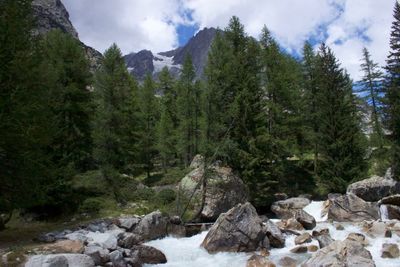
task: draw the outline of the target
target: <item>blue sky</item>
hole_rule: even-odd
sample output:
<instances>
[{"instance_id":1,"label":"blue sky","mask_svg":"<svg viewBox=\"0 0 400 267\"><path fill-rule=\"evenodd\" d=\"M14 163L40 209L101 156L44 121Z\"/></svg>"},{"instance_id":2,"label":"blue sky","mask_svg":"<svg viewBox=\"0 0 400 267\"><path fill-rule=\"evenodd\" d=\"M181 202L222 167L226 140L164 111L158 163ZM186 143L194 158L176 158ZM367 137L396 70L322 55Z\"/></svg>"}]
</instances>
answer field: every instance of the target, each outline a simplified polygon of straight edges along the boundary
<instances>
[{"instance_id":1,"label":"blue sky","mask_svg":"<svg viewBox=\"0 0 400 267\"><path fill-rule=\"evenodd\" d=\"M369 49L374 60L383 66L388 52L390 28L395 0L236 0L97 0L94 6L92 0L63 0L70 14L70 18L77 30L82 41L102 52L114 42L118 44L124 53L135 52L146 48L155 52L168 51L184 44L200 29L207 27L216 27L225 28L232 14L238 16L251 36L258 37L264 24L268 27L283 48L292 54L299 55L304 41L311 40L316 46L323 41L331 47L342 64L356 81L360 76L359 66L362 55L361 51L364 46Z\"/></svg>"}]
</instances>

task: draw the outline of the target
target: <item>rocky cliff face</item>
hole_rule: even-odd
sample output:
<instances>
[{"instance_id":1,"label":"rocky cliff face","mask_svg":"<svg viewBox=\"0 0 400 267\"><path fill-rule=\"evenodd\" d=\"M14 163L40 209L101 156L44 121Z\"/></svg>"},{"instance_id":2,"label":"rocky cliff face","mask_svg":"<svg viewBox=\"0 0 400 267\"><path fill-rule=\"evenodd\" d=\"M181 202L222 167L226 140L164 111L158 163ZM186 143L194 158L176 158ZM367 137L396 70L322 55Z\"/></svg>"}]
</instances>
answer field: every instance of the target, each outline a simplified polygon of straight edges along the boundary
<instances>
[{"instance_id":1,"label":"rocky cliff face","mask_svg":"<svg viewBox=\"0 0 400 267\"><path fill-rule=\"evenodd\" d=\"M177 49L165 52L161 52L157 54L153 54L151 51L143 50L137 53L132 53L125 56L125 61L130 72L133 75L139 80L143 80L147 73L152 74L154 78L157 78L159 72L166 66L175 77L179 76L186 55L191 55L197 78L201 78L203 74L209 50L216 34L217 30L213 28L205 28L192 37L186 45Z\"/></svg>"},{"instance_id":2,"label":"rocky cliff face","mask_svg":"<svg viewBox=\"0 0 400 267\"><path fill-rule=\"evenodd\" d=\"M44 34L48 32L53 29L59 29L64 32L70 34L75 38L79 40L77 31L76 30L69 19L69 14L61 0L33 0L32 3L33 13L36 20L36 29L35 34ZM92 70L96 70L99 65L102 58L101 53L94 49L88 46L81 42L82 47L84 48L87 56L89 60Z\"/></svg>"}]
</instances>

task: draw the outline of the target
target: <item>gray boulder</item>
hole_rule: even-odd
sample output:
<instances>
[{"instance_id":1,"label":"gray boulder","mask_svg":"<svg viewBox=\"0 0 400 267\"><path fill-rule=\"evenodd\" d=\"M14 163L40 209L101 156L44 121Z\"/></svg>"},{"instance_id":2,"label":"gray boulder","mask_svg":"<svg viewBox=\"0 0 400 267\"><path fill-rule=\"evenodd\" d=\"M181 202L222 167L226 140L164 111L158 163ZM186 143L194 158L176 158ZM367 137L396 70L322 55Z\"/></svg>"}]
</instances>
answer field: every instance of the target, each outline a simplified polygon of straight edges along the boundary
<instances>
[{"instance_id":1,"label":"gray boulder","mask_svg":"<svg viewBox=\"0 0 400 267\"><path fill-rule=\"evenodd\" d=\"M120 218L118 221L118 223L120 227L129 231L133 230L134 227L140 222L140 218L138 217L129 217L127 218Z\"/></svg>"},{"instance_id":2,"label":"gray boulder","mask_svg":"<svg viewBox=\"0 0 400 267\"><path fill-rule=\"evenodd\" d=\"M118 242L117 238L114 234L110 233L109 233L89 232L87 235L89 242L89 244L98 245L105 249L114 250L117 248Z\"/></svg>"},{"instance_id":3,"label":"gray boulder","mask_svg":"<svg viewBox=\"0 0 400 267\"><path fill-rule=\"evenodd\" d=\"M254 207L249 203L247 203L238 205L230 210L226 213L222 214L211 228L202 243L201 246L205 248L209 253L226 252L249 252L256 251L260 246L266 235L266 230Z\"/></svg>"},{"instance_id":4,"label":"gray boulder","mask_svg":"<svg viewBox=\"0 0 400 267\"><path fill-rule=\"evenodd\" d=\"M85 248L84 254L90 256L93 260L96 266L97 265L103 265L108 262L110 258L109 256L109 252L108 250L96 245L90 245Z\"/></svg>"},{"instance_id":5,"label":"gray boulder","mask_svg":"<svg viewBox=\"0 0 400 267\"><path fill-rule=\"evenodd\" d=\"M127 263L124 258L123 253L118 250L116 250L110 253L110 259L113 267L128 267Z\"/></svg>"},{"instance_id":6,"label":"gray boulder","mask_svg":"<svg viewBox=\"0 0 400 267\"><path fill-rule=\"evenodd\" d=\"M301 198L298 197L294 198L290 198L288 199L275 202L271 205L271 211L275 213L279 219L286 219L293 218L295 215L297 211L301 210L305 207L310 204L310 200L306 198Z\"/></svg>"},{"instance_id":7,"label":"gray boulder","mask_svg":"<svg viewBox=\"0 0 400 267\"><path fill-rule=\"evenodd\" d=\"M192 171L181 180L179 187L183 194L189 197L194 193L193 202L197 210L201 209L200 216L203 221L213 221L217 219L221 213L227 212L230 209L240 203L244 203L248 201L248 194L247 189L240 177L236 175L230 167L226 166L221 166L216 163L209 167L206 171L207 180L206 183L206 194L203 208L201 205L203 188L202 181L204 174L204 168L202 164L198 163L194 163L193 166L200 166Z\"/></svg>"},{"instance_id":8,"label":"gray boulder","mask_svg":"<svg viewBox=\"0 0 400 267\"><path fill-rule=\"evenodd\" d=\"M400 255L400 253L398 245L393 243L386 243L382 245L382 253L381 257L384 258L398 258Z\"/></svg>"},{"instance_id":9,"label":"gray boulder","mask_svg":"<svg viewBox=\"0 0 400 267\"><path fill-rule=\"evenodd\" d=\"M349 185L347 189L347 193L351 193L356 195L362 199L366 201L374 202L379 200L387 196L394 194L400 193L400 184L396 181L389 176L391 175L388 175L384 177L376 176L372 176L371 178L359 181Z\"/></svg>"},{"instance_id":10,"label":"gray boulder","mask_svg":"<svg viewBox=\"0 0 400 267\"><path fill-rule=\"evenodd\" d=\"M294 216L295 219L307 230L311 230L315 228L316 226L316 222L315 218L303 210L297 210Z\"/></svg>"},{"instance_id":11,"label":"gray boulder","mask_svg":"<svg viewBox=\"0 0 400 267\"><path fill-rule=\"evenodd\" d=\"M162 264L167 262L166 255L165 257L164 253L157 249L153 247L144 245L140 245L138 246L134 246L132 249L137 256L140 262L144 264Z\"/></svg>"},{"instance_id":12,"label":"gray boulder","mask_svg":"<svg viewBox=\"0 0 400 267\"><path fill-rule=\"evenodd\" d=\"M285 238L281 231L272 221L268 220L264 223L264 225L266 234L272 247L279 248L283 248L285 244Z\"/></svg>"},{"instance_id":13,"label":"gray boulder","mask_svg":"<svg viewBox=\"0 0 400 267\"><path fill-rule=\"evenodd\" d=\"M134 233L141 236L143 240L151 240L161 238L166 236L167 234L167 227L168 219L162 215L161 211L156 211L149 214L148 214L144 217L142 219L139 223L135 228L133 232Z\"/></svg>"},{"instance_id":14,"label":"gray boulder","mask_svg":"<svg viewBox=\"0 0 400 267\"><path fill-rule=\"evenodd\" d=\"M140 243L143 241L140 235L132 233L124 233L119 236L118 245L119 246L123 248L128 248L128 249L135 245L141 244Z\"/></svg>"},{"instance_id":15,"label":"gray boulder","mask_svg":"<svg viewBox=\"0 0 400 267\"><path fill-rule=\"evenodd\" d=\"M94 267L95 263L90 256L82 254L52 254L50 255L40 255L32 256L25 265L25 267Z\"/></svg>"},{"instance_id":16,"label":"gray boulder","mask_svg":"<svg viewBox=\"0 0 400 267\"><path fill-rule=\"evenodd\" d=\"M366 220L376 220L380 218L380 214L379 209L377 203L367 202L353 194L349 193L350 194L343 195L339 197L333 198L329 200L328 213L328 219L340 222L360 222Z\"/></svg>"},{"instance_id":17,"label":"gray boulder","mask_svg":"<svg viewBox=\"0 0 400 267\"><path fill-rule=\"evenodd\" d=\"M336 266L369 267L375 267L375 264L372 258L371 253L367 250L360 244L354 241L348 240L343 241L335 241L328 246L319 250L308 260L302 264L302 267L329 267Z\"/></svg>"},{"instance_id":18,"label":"gray boulder","mask_svg":"<svg viewBox=\"0 0 400 267\"><path fill-rule=\"evenodd\" d=\"M332 243L334 242L334 241L330 235L329 230L330 229L323 229L319 231L314 231L312 232L312 236L317 240L320 248L323 248L328 246Z\"/></svg>"}]
</instances>

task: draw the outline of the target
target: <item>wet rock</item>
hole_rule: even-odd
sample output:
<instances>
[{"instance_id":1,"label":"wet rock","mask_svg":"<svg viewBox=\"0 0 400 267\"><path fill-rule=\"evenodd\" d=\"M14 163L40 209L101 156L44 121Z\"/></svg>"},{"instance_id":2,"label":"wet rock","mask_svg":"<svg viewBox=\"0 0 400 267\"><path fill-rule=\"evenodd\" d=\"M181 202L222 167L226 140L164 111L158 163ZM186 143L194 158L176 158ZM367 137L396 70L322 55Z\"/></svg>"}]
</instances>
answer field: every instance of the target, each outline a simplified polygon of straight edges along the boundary
<instances>
[{"instance_id":1,"label":"wet rock","mask_svg":"<svg viewBox=\"0 0 400 267\"><path fill-rule=\"evenodd\" d=\"M387 212L387 219L393 219L400 220L400 206L391 205L387 204L384 204Z\"/></svg>"},{"instance_id":2,"label":"wet rock","mask_svg":"<svg viewBox=\"0 0 400 267\"><path fill-rule=\"evenodd\" d=\"M108 250L96 245L90 245L86 247L84 251L84 254L90 256L93 260L96 266L97 265L103 265L109 261L110 259L109 252Z\"/></svg>"},{"instance_id":3,"label":"wet rock","mask_svg":"<svg viewBox=\"0 0 400 267\"><path fill-rule=\"evenodd\" d=\"M392 236L392 231L388 229L386 229L384 235L385 238L391 238Z\"/></svg>"},{"instance_id":4,"label":"wet rock","mask_svg":"<svg viewBox=\"0 0 400 267\"><path fill-rule=\"evenodd\" d=\"M372 176L371 178L359 181L348 186L347 193L351 193L356 195L362 199L366 201L374 202L393 194L400 193L400 184L396 181L390 177L386 177Z\"/></svg>"},{"instance_id":5,"label":"wet rock","mask_svg":"<svg viewBox=\"0 0 400 267\"><path fill-rule=\"evenodd\" d=\"M248 260L246 266L247 267L275 267L276 265L270 261L265 258L265 257L258 255L252 255Z\"/></svg>"},{"instance_id":6,"label":"wet rock","mask_svg":"<svg viewBox=\"0 0 400 267\"><path fill-rule=\"evenodd\" d=\"M121 234L118 241L118 245L123 248L131 248L132 246L140 244L143 240L142 240L141 236L133 233L125 233Z\"/></svg>"},{"instance_id":7,"label":"wet rock","mask_svg":"<svg viewBox=\"0 0 400 267\"><path fill-rule=\"evenodd\" d=\"M363 246L367 246L368 245L368 241L367 241L365 236L363 234L357 233L350 233L347 237L346 239L349 240L357 242L363 245Z\"/></svg>"},{"instance_id":8,"label":"wet rock","mask_svg":"<svg viewBox=\"0 0 400 267\"><path fill-rule=\"evenodd\" d=\"M240 177L234 172L232 168L218 164L214 164L207 169L207 175L206 194L204 204L200 213L201 221L214 221L218 218L220 214L226 212L233 207L240 203L245 203L249 199L247 188ZM202 195L203 190L202 185L198 186L201 182L205 169L201 166L192 171L181 180L179 187L181 189L182 193L189 197L194 193L193 198L193 202L195 206L195 209L201 209Z\"/></svg>"},{"instance_id":9,"label":"wet rock","mask_svg":"<svg viewBox=\"0 0 400 267\"><path fill-rule=\"evenodd\" d=\"M76 240L61 240L52 244L44 246L39 250L44 251L46 251L59 254L62 253L76 253L78 254L83 253L84 249L84 245L82 241Z\"/></svg>"},{"instance_id":10,"label":"wet rock","mask_svg":"<svg viewBox=\"0 0 400 267\"><path fill-rule=\"evenodd\" d=\"M349 240L343 241L335 241L328 246L319 250L308 260L301 266L306 267L313 267L317 266L322 267L335 266L370 267L375 267L375 265L371 255L369 251L365 249L362 245L356 242Z\"/></svg>"},{"instance_id":11,"label":"wet rock","mask_svg":"<svg viewBox=\"0 0 400 267\"><path fill-rule=\"evenodd\" d=\"M271 246L275 248L283 248L285 244L285 238L282 233L281 231L272 221L268 220L268 221L264 223L265 231L268 238Z\"/></svg>"},{"instance_id":12,"label":"wet rock","mask_svg":"<svg viewBox=\"0 0 400 267\"><path fill-rule=\"evenodd\" d=\"M297 265L297 261L294 259L290 257L286 256L286 257L281 258L278 263L280 265L278 266L285 267L296 267Z\"/></svg>"},{"instance_id":13,"label":"wet rock","mask_svg":"<svg viewBox=\"0 0 400 267\"><path fill-rule=\"evenodd\" d=\"M312 236L318 241L320 249L328 246L332 243L334 242L334 241L330 235L329 230L330 229L323 229L319 231L314 231L312 232Z\"/></svg>"},{"instance_id":14,"label":"wet rock","mask_svg":"<svg viewBox=\"0 0 400 267\"><path fill-rule=\"evenodd\" d=\"M340 222L359 222L367 220L376 220L380 218L380 215L378 205L375 203L367 202L353 194L350 193L336 198L330 201L328 212L328 219Z\"/></svg>"},{"instance_id":15,"label":"wet rock","mask_svg":"<svg viewBox=\"0 0 400 267\"><path fill-rule=\"evenodd\" d=\"M374 221L372 222L363 222L362 225L362 230L368 235L375 238L376 237L380 237L384 236L384 234L387 228L387 226L385 223L385 222L378 221Z\"/></svg>"},{"instance_id":16,"label":"wet rock","mask_svg":"<svg viewBox=\"0 0 400 267\"><path fill-rule=\"evenodd\" d=\"M133 233L137 234L141 236L143 240L152 240L164 237L167 235L167 225L168 219L162 215L160 211L155 211L145 216L134 229Z\"/></svg>"},{"instance_id":17,"label":"wet rock","mask_svg":"<svg viewBox=\"0 0 400 267\"><path fill-rule=\"evenodd\" d=\"M345 229L343 225L340 224L336 224L335 226L336 230L341 231Z\"/></svg>"},{"instance_id":18,"label":"wet rock","mask_svg":"<svg viewBox=\"0 0 400 267\"><path fill-rule=\"evenodd\" d=\"M277 223L277 226L282 229L285 230L300 231L304 230L304 229L303 225L294 218L289 218L291 219L283 220Z\"/></svg>"},{"instance_id":19,"label":"wet rock","mask_svg":"<svg viewBox=\"0 0 400 267\"><path fill-rule=\"evenodd\" d=\"M305 198L290 198L288 199L275 202L271 205L271 211L275 213L279 219L286 219L293 218L295 215L296 211L301 210L305 207L311 202L309 199Z\"/></svg>"},{"instance_id":20,"label":"wet rock","mask_svg":"<svg viewBox=\"0 0 400 267\"><path fill-rule=\"evenodd\" d=\"M136 246L131 249L136 252L137 252L137 256L142 264L162 264L167 262L166 255L165 257L164 253L157 249L153 247L144 245L139 245L141 246Z\"/></svg>"},{"instance_id":21,"label":"wet rock","mask_svg":"<svg viewBox=\"0 0 400 267\"><path fill-rule=\"evenodd\" d=\"M168 222L167 229L167 233L169 236L178 237L176 238L185 237L186 235L186 229L184 225L180 225L169 223Z\"/></svg>"},{"instance_id":22,"label":"wet rock","mask_svg":"<svg viewBox=\"0 0 400 267\"><path fill-rule=\"evenodd\" d=\"M297 246L290 250L290 252L298 254L301 253L307 253L308 249L307 246Z\"/></svg>"},{"instance_id":23,"label":"wet rock","mask_svg":"<svg viewBox=\"0 0 400 267\"><path fill-rule=\"evenodd\" d=\"M400 252L397 244L387 243L386 243L382 245L382 253L381 257L384 258L397 258L400 256Z\"/></svg>"},{"instance_id":24,"label":"wet rock","mask_svg":"<svg viewBox=\"0 0 400 267\"><path fill-rule=\"evenodd\" d=\"M128 231L132 231L135 226L140 222L140 218L136 217L131 217L129 218L120 218L118 221L120 227L127 230Z\"/></svg>"},{"instance_id":25,"label":"wet rock","mask_svg":"<svg viewBox=\"0 0 400 267\"><path fill-rule=\"evenodd\" d=\"M307 230L311 230L315 228L316 226L316 222L315 218L303 210L298 210L297 212L296 210L295 216L294 218Z\"/></svg>"},{"instance_id":26,"label":"wet rock","mask_svg":"<svg viewBox=\"0 0 400 267\"><path fill-rule=\"evenodd\" d=\"M312 241L312 237L309 233L305 232L307 233L304 233L300 235L295 238L295 243L296 245L300 245L306 243L310 243Z\"/></svg>"},{"instance_id":27,"label":"wet rock","mask_svg":"<svg viewBox=\"0 0 400 267\"><path fill-rule=\"evenodd\" d=\"M32 256L25 265L25 267L95 267L94 262L90 256L82 254L52 254L50 255L40 255Z\"/></svg>"},{"instance_id":28,"label":"wet rock","mask_svg":"<svg viewBox=\"0 0 400 267\"><path fill-rule=\"evenodd\" d=\"M204 247L209 253L226 252L247 252L256 251L266 235L266 230L254 207L249 202L244 204L240 204L230 210L226 213L222 214L211 228L200 246Z\"/></svg>"},{"instance_id":29,"label":"wet rock","mask_svg":"<svg viewBox=\"0 0 400 267\"><path fill-rule=\"evenodd\" d=\"M315 245L311 245L307 247L309 253L310 252L314 252L318 251L319 247Z\"/></svg>"},{"instance_id":30,"label":"wet rock","mask_svg":"<svg viewBox=\"0 0 400 267\"><path fill-rule=\"evenodd\" d=\"M111 262L113 267L128 267L128 266L123 256L122 252L115 250L109 254Z\"/></svg>"}]
</instances>

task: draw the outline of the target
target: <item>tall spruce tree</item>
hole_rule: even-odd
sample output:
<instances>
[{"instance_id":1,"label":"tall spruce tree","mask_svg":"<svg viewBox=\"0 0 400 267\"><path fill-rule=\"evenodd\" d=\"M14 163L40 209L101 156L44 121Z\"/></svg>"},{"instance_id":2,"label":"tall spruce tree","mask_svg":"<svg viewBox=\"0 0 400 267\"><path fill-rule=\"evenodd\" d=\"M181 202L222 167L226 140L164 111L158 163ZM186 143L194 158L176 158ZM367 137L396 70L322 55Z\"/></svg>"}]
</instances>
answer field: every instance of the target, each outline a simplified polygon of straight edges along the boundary
<instances>
[{"instance_id":1,"label":"tall spruce tree","mask_svg":"<svg viewBox=\"0 0 400 267\"><path fill-rule=\"evenodd\" d=\"M139 94L142 125L140 147L141 145L141 155L142 153L141 161L146 172L148 177L150 177L152 169L153 169L154 161L153 161L156 154L156 125L158 117L158 102L155 95L155 84L150 74L149 73L146 77Z\"/></svg>"},{"instance_id":2,"label":"tall spruce tree","mask_svg":"<svg viewBox=\"0 0 400 267\"><path fill-rule=\"evenodd\" d=\"M352 90L352 83L348 75L340 66L332 51L324 44L322 44L318 54L318 92L320 104L320 109L318 121L320 125L319 128L319 144L321 157L320 164L320 169L318 173L319 183L319 187L323 193L336 192L344 192L347 186L351 181L356 180L362 175L365 168L365 162L363 158L365 153L362 143L363 136L360 127L360 119L358 115L356 103Z\"/></svg>"},{"instance_id":3,"label":"tall spruce tree","mask_svg":"<svg viewBox=\"0 0 400 267\"><path fill-rule=\"evenodd\" d=\"M40 67L42 58L37 47L37 43L31 34L34 25L32 20L31 1L25 0L18 1L10 0L2 0L0 4L0 126L0 213L9 212L16 208L25 208L43 204L47 201L48 185L53 185L53 167L50 161L46 150L52 140L53 134L53 116L48 107L49 99L47 83L44 78L46 74ZM0 217L0 229L4 223Z\"/></svg>"},{"instance_id":4,"label":"tall spruce tree","mask_svg":"<svg viewBox=\"0 0 400 267\"><path fill-rule=\"evenodd\" d=\"M88 169L92 152L92 142L90 124L91 115L93 106L91 100L91 93L88 89L90 82L91 76L88 63L83 50L78 41L68 34L63 33L59 30L55 30L48 33L43 40L43 54L45 59L43 63L52 72L47 75L51 80L51 101L50 105L56 119L56 133L51 148L51 152L53 160L64 172L66 167L70 166L73 171L83 171Z\"/></svg>"},{"instance_id":5,"label":"tall spruce tree","mask_svg":"<svg viewBox=\"0 0 400 267\"><path fill-rule=\"evenodd\" d=\"M129 142L127 142L129 133L127 125L134 122L130 121L128 112L131 93L132 79L126 68L120 49L114 43L110 48L105 51L101 68L97 71L95 79L96 109L96 114L93 133L95 144L95 156L104 177L109 183L114 192L115 197L119 200L118 184L119 172L123 172L126 167L127 163L130 159L129 150Z\"/></svg>"},{"instance_id":6,"label":"tall spruce tree","mask_svg":"<svg viewBox=\"0 0 400 267\"><path fill-rule=\"evenodd\" d=\"M384 140L382 124L382 108L383 104L382 100L383 94L383 72L379 69L378 64L372 61L369 51L365 48L363 50L363 61L361 65L361 69L364 73L362 78L359 84L360 87L358 91L362 98L371 109L371 124L373 131L371 137L372 145L375 145L381 148L383 147Z\"/></svg>"},{"instance_id":7,"label":"tall spruce tree","mask_svg":"<svg viewBox=\"0 0 400 267\"><path fill-rule=\"evenodd\" d=\"M387 58L387 63L386 67L387 73L386 97L387 105L386 114L389 128L391 132L392 145L392 170L394 177L398 180L400 180L400 44L400 4L396 1L394 9L394 21L392 22L390 42L390 48L391 50Z\"/></svg>"}]
</instances>

